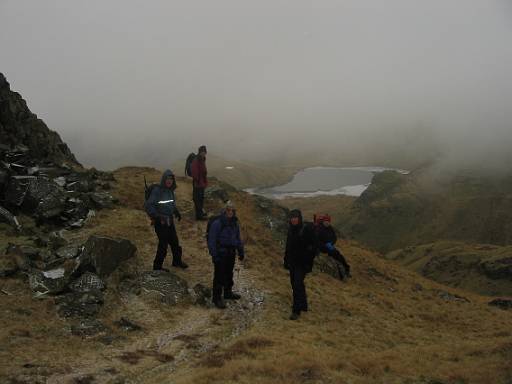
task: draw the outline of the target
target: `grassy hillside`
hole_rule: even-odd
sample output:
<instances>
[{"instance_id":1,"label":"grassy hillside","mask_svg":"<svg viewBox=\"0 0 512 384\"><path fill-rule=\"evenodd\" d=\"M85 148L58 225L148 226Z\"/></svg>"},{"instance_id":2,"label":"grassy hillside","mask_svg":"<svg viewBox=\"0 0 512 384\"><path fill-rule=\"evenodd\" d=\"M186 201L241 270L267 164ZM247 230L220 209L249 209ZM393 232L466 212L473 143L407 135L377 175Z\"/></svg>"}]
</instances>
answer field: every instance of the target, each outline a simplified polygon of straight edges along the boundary
<instances>
[{"instance_id":1,"label":"grassy hillside","mask_svg":"<svg viewBox=\"0 0 512 384\"><path fill-rule=\"evenodd\" d=\"M341 217L341 227L345 233L371 247L383 252L408 246L434 242L441 239L478 243L487 243L499 245L507 245L512 243L512 177L493 178L466 174L450 175L434 175L426 168L407 175L403 175L390 171L376 174L370 186L355 202L346 216Z\"/></svg>"},{"instance_id":2,"label":"grassy hillside","mask_svg":"<svg viewBox=\"0 0 512 384\"><path fill-rule=\"evenodd\" d=\"M109 278L105 303L98 317L110 330L111 340L100 337L83 338L71 335L69 322L58 317L52 299L34 300L25 282L21 277L0 279L1 289L9 294L0 294L0 382L13 383L353 383L486 383L509 383L512 379L512 318L509 312L488 306L489 298L447 287L424 278L349 241L339 243L353 267L353 279L343 283L321 273L311 274L306 280L311 310L295 322L289 321L291 294L287 272L282 267L282 245L268 226L262 225L262 202L245 193L230 191L230 197L237 206L247 247L247 259L236 267L235 288L243 293L245 301L233 303L224 311L185 304L171 306L154 297L130 291L130 282L150 267L154 255L156 238L141 207L142 193L141 187L142 175L157 181L161 173L152 169L124 168L114 173L118 182L114 192L122 204L114 210L101 211L83 230L66 234L69 239L85 239L92 233L128 238L136 244L138 250L135 258L127 262ZM203 239L206 223L193 221L190 181L179 177L177 195L184 219L178 224L178 231L184 250L184 259L191 265L187 271L175 271L192 286L199 282L209 286L213 270ZM115 327L115 323L121 317L126 317L142 326L142 331L128 332ZM216 200L207 200L206 208L213 212L220 207ZM14 238L2 233L2 247Z\"/></svg>"}]
</instances>

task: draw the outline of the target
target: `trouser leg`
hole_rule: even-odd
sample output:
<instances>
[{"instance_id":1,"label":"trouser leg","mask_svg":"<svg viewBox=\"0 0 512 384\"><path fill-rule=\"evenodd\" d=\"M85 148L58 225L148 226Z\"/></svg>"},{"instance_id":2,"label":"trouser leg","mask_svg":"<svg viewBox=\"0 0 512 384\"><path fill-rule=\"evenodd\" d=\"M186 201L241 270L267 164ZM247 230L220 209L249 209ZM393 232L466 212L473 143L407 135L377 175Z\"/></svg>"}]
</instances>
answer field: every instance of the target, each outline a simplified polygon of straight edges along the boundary
<instances>
[{"instance_id":1,"label":"trouser leg","mask_svg":"<svg viewBox=\"0 0 512 384\"><path fill-rule=\"evenodd\" d=\"M299 313L303 310L308 310L306 291L304 281L306 273L304 268L300 267L291 267L290 270L290 280L292 288L293 300L293 304L292 309L294 313Z\"/></svg>"},{"instance_id":2,"label":"trouser leg","mask_svg":"<svg viewBox=\"0 0 512 384\"><path fill-rule=\"evenodd\" d=\"M224 292L229 294L232 292L232 288L234 284L233 277L233 273L235 262L236 256L234 250L232 253L231 251L226 255L225 259L224 278Z\"/></svg>"},{"instance_id":3,"label":"trouser leg","mask_svg":"<svg viewBox=\"0 0 512 384\"><path fill-rule=\"evenodd\" d=\"M174 223L170 223L172 224L168 227L168 243L171 249L173 257L172 264L173 265L175 266L181 264L182 258L182 249L180 245L179 246L179 241Z\"/></svg>"},{"instance_id":4,"label":"trouser leg","mask_svg":"<svg viewBox=\"0 0 512 384\"><path fill-rule=\"evenodd\" d=\"M214 262L214 274L213 278L212 297L212 301L215 302L219 300L222 296L222 291L224 283L224 264L221 259L220 261Z\"/></svg>"},{"instance_id":5,"label":"trouser leg","mask_svg":"<svg viewBox=\"0 0 512 384\"><path fill-rule=\"evenodd\" d=\"M165 258L167 253L167 249L169 241L168 227L164 226L157 222L154 227L158 238L158 244L156 253L155 258L153 264L153 269L161 269Z\"/></svg>"},{"instance_id":6,"label":"trouser leg","mask_svg":"<svg viewBox=\"0 0 512 384\"><path fill-rule=\"evenodd\" d=\"M333 250L333 251L328 254L333 257L336 260L341 263L341 264L345 270L346 274L349 275L350 273L350 267L346 260L340 251L336 249Z\"/></svg>"},{"instance_id":7,"label":"trouser leg","mask_svg":"<svg viewBox=\"0 0 512 384\"><path fill-rule=\"evenodd\" d=\"M199 219L203 217L204 211L203 213L204 192L204 188L194 187L193 188L193 200L195 209L195 213L196 219Z\"/></svg>"}]
</instances>

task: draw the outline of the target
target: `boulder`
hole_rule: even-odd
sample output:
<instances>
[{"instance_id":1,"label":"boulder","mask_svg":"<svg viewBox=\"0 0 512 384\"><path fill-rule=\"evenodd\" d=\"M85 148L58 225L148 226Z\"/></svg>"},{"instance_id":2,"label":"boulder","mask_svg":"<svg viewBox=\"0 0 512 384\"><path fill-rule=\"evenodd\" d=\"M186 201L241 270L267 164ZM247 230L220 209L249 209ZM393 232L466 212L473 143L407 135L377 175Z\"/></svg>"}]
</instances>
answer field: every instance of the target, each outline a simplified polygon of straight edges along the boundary
<instances>
[{"instance_id":1,"label":"boulder","mask_svg":"<svg viewBox=\"0 0 512 384\"><path fill-rule=\"evenodd\" d=\"M155 293L161 296L162 303L163 302L170 305L175 305L181 302L187 301L189 298L188 286L187 281L172 273L163 271L152 271L143 273L140 284L142 289L142 293L149 294Z\"/></svg>"},{"instance_id":2,"label":"boulder","mask_svg":"<svg viewBox=\"0 0 512 384\"><path fill-rule=\"evenodd\" d=\"M505 257L499 259L489 260L482 263L480 265L485 274L492 279L505 279L512 280L512 257Z\"/></svg>"},{"instance_id":3,"label":"boulder","mask_svg":"<svg viewBox=\"0 0 512 384\"><path fill-rule=\"evenodd\" d=\"M329 256L324 254L320 254L315 258L313 271L320 272L328 274L336 279L343 280L346 276L346 272L342 264L333 258Z\"/></svg>"},{"instance_id":4,"label":"boulder","mask_svg":"<svg viewBox=\"0 0 512 384\"><path fill-rule=\"evenodd\" d=\"M55 253L56 253L57 257L67 259L72 259L78 256L78 255L80 251L80 247L76 245L68 245L58 249Z\"/></svg>"},{"instance_id":5,"label":"boulder","mask_svg":"<svg viewBox=\"0 0 512 384\"><path fill-rule=\"evenodd\" d=\"M90 193L89 196L95 207L95 208L100 209L106 209L111 208L114 206L115 200L110 193L106 192L93 192L95 193Z\"/></svg>"},{"instance_id":6,"label":"boulder","mask_svg":"<svg viewBox=\"0 0 512 384\"><path fill-rule=\"evenodd\" d=\"M42 219L48 219L59 216L64 210L67 197L65 191L54 182L44 177L38 177L38 178L30 182L23 204L22 208L29 213L35 213L36 216Z\"/></svg>"},{"instance_id":7,"label":"boulder","mask_svg":"<svg viewBox=\"0 0 512 384\"><path fill-rule=\"evenodd\" d=\"M29 275L29 284L36 297L48 294L55 294L66 290L72 278L73 273L75 273L78 267L78 263L74 260L65 260L52 268L44 271L34 270Z\"/></svg>"},{"instance_id":8,"label":"boulder","mask_svg":"<svg viewBox=\"0 0 512 384\"><path fill-rule=\"evenodd\" d=\"M55 300L57 307L57 311L60 316L68 318L69 317L74 317L83 318L94 317L99 311L104 301L104 297L102 292L98 290L92 290L94 291L80 292L73 292L58 296Z\"/></svg>"},{"instance_id":9,"label":"boulder","mask_svg":"<svg viewBox=\"0 0 512 384\"><path fill-rule=\"evenodd\" d=\"M208 306L211 302L212 294L212 290L202 284L198 283L193 288L191 293L193 296L193 303L197 305L206 306Z\"/></svg>"},{"instance_id":10,"label":"boulder","mask_svg":"<svg viewBox=\"0 0 512 384\"><path fill-rule=\"evenodd\" d=\"M91 270L96 272L101 277L109 276L123 262L129 259L135 255L136 249L135 245L128 240L124 239L114 239L106 237L95 236L91 236L84 245L84 249L79 257L80 261L80 268L82 271Z\"/></svg>"},{"instance_id":11,"label":"boulder","mask_svg":"<svg viewBox=\"0 0 512 384\"><path fill-rule=\"evenodd\" d=\"M67 245L68 245L68 241L64 238L63 233L63 231L53 231L55 232L51 232L48 238L48 244L51 249L56 250Z\"/></svg>"},{"instance_id":12,"label":"boulder","mask_svg":"<svg viewBox=\"0 0 512 384\"><path fill-rule=\"evenodd\" d=\"M223 188L215 186L211 186L213 187L207 187L205 191L205 198L212 199L218 199L225 203L229 200L229 196L227 191Z\"/></svg>"},{"instance_id":13,"label":"boulder","mask_svg":"<svg viewBox=\"0 0 512 384\"><path fill-rule=\"evenodd\" d=\"M101 291L105 289L105 284L100 277L93 273L89 272L86 272L72 282L69 287L72 291L77 292Z\"/></svg>"},{"instance_id":14,"label":"boulder","mask_svg":"<svg viewBox=\"0 0 512 384\"><path fill-rule=\"evenodd\" d=\"M33 176L12 176L9 181L5 193L5 199L6 203L10 206L20 207L23 203L26 195L28 191L29 185L37 178Z\"/></svg>"}]
</instances>

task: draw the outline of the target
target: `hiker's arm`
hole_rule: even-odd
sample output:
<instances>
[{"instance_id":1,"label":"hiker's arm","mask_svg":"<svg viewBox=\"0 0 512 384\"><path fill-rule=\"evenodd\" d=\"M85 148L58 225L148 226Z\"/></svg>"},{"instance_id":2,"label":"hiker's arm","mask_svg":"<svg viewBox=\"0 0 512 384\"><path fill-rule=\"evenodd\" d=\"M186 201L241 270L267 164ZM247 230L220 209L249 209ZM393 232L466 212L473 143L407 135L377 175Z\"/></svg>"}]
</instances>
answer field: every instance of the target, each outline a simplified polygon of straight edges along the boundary
<instances>
[{"instance_id":1,"label":"hiker's arm","mask_svg":"<svg viewBox=\"0 0 512 384\"><path fill-rule=\"evenodd\" d=\"M289 266L290 256L288 252L289 235L288 233L285 247L285 252L284 256L283 265L285 269L289 269Z\"/></svg>"},{"instance_id":2,"label":"hiker's arm","mask_svg":"<svg viewBox=\"0 0 512 384\"><path fill-rule=\"evenodd\" d=\"M238 255L240 260L243 260L245 256L244 246L243 242L241 238L240 228L238 225L237 232L237 247Z\"/></svg>"}]
</instances>

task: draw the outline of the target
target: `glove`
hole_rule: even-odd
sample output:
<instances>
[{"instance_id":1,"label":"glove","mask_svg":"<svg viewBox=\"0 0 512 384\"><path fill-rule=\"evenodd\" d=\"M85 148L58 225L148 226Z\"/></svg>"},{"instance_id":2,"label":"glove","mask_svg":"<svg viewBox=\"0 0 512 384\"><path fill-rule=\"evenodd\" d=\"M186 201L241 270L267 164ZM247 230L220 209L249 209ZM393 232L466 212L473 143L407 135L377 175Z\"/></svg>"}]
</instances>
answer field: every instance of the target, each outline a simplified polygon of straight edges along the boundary
<instances>
[{"instance_id":1,"label":"glove","mask_svg":"<svg viewBox=\"0 0 512 384\"><path fill-rule=\"evenodd\" d=\"M176 217L178 221L181 221L181 217L182 219L181 215L178 210L175 210L174 212L174 216Z\"/></svg>"},{"instance_id":2,"label":"glove","mask_svg":"<svg viewBox=\"0 0 512 384\"><path fill-rule=\"evenodd\" d=\"M242 252L241 254L239 251L238 257L240 261L244 260L245 256L246 255Z\"/></svg>"},{"instance_id":3,"label":"glove","mask_svg":"<svg viewBox=\"0 0 512 384\"><path fill-rule=\"evenodd\" d=\"M331 242L329 242L325 244L326 247L329 251L333 251L335 247L334 246Z\"/></svg>"}]
</instances>

